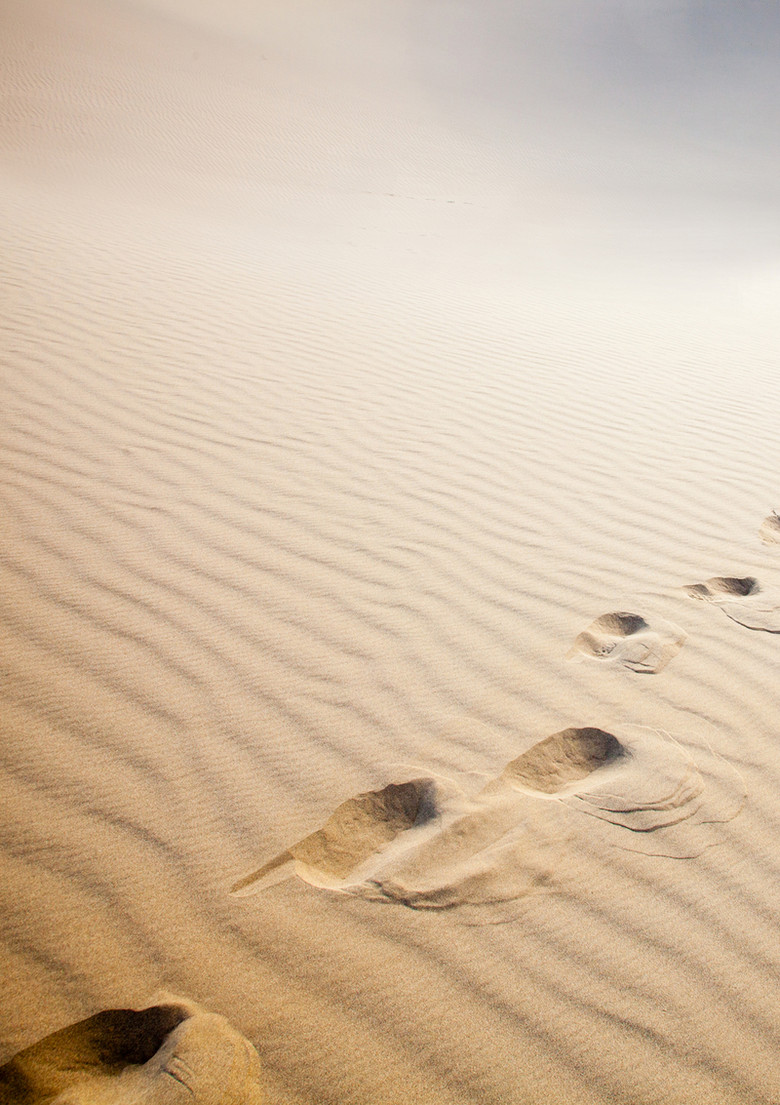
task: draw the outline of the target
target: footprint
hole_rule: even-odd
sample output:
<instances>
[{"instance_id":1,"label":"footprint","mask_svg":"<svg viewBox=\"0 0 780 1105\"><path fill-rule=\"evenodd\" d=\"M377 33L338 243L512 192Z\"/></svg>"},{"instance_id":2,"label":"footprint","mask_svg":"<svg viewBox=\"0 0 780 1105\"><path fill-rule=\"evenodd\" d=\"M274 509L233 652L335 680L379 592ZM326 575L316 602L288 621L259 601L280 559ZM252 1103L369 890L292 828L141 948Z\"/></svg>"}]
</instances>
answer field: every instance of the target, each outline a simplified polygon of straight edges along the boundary
<instances>
[{"instance_id":1,"label":"footprint","mask_svg":"<svg viewBox=\"0 0 780 1105\"><path fill-rule=\"evenodd\" d=\"M693 829L697 826L722 824L733 819L744 805L745 789L741 776L704 743L687 750L666 733L640 726L622 726L613 733L591 728L570 728L545 739L508 765L500 779L521 790L566 802L573 809L616 827L620 831L607 830L612 843L631 850L682 858L697 855L715 839L712 833Z\"/></svg>"},{"instance_id":2,"label":"footprint","mask_svg":"<svg viewBox=\"0 0 780 1105\"><path fill-rule=\"evenodd\" d=\"M619 665L641 673L656 673L662 670L683 645L687 635L681 628L658 617L650 624L641 615L625 612L613 612L601 616L577 636L567 658L577 661L588 659Z\"/></svg>"},{"instance_id":3,"label":"footprint","mask_svg":"<svg viewBox=\"0 0 780 1105\"><path fill-rule=\"evenodd\" d=\"M749 628L775 633L780 631L780 594L765 590L754 577L712 577L704 583L689 585L683 589L692 598L710 602L719 607L731 619Z\"/></svg>"},{"instance_id":4,"label":"footprint","mask_svg":"<svg viewBox=\"0 0 780 1105\"><path fill-rule=\"evenodd\" d=\"M362 794L341 804L324 826L234 885L233 892L241 895L266 888L293 874L312 885L374 900L395 901L415 908L446 909L460 905L478 905L515 899L551 875L550 852L559 852L564 830L549 831L550 817L543 818L545 825L532 825L535 803L529 803L525 819L517 796L506 791L499 795L482 794L471 798L447 779L427 777Z\"/></svg>"},{"instance_id":5,"label":"footprint","mask_svg":"<svg viewBox=\"0 0 780 1105\"><path fill-rule=\"evenodd\" d=\"M284 851L255 872L238 881L231 889L237 894L260 890L294 874L315 885L339 889L358 878L366 863L375 864L384 851L400 836L415 828L420 830L436 818L436 785L433 779L421 778L398 784L393 783L379 790L362 793L342 803L321 828Z\"/></svg>"},{"instance_id":6,"label":"footprint","mask_svg":"<svg viewBox=\"0 0 780 1105\"><path fill-rule=\"evenodd\" d=\"M570 789L598 769L623 758L626 751L614 735L597 728L587 727L583 728L569 728L541 740L507 766L499 780L531 791L547 794L559 794Z\"/></svg>"},{"instance_id":7,"label":"footprint","mask_svg":"<svg viewBox=\"0 0 780 1105\"><path fill-rule=\"evenodd\" d=\"M690 818L699 807L704 786L693 761L676 742L656 731L639 727L620 729L620 737L597 728L568 728L540 742L507 766L501 778L514 787L564 798L571 797L583 812L635 831L646 832Z\"/></svg>"},{"instance_id":8,"label":"footprint","mask_svg":"<svg viewBox=\"0 0 780 1105\"><path fill-rule=\"evenodd\" d=\"M763 522L759 530L759 535L763 542L767 544L775 544L780 543L780 515L774 510Z\"/></svg>"},{"instance_id":9,"label":"footprint","mask_svg":"<svg viewBox=\"0 0 780 1105\"><path fill-rule=\"evenodd\" d=\"M0 1069L0 1105L178 1105L260 1105L267 1100L260 1085L260 1061L254 1048L222 1017L209 1013L185 999L169 998L164 1002L139 1011L123 1009L108 1010L60 1030L17 1054Z\"/></svg>"}]
</instances>

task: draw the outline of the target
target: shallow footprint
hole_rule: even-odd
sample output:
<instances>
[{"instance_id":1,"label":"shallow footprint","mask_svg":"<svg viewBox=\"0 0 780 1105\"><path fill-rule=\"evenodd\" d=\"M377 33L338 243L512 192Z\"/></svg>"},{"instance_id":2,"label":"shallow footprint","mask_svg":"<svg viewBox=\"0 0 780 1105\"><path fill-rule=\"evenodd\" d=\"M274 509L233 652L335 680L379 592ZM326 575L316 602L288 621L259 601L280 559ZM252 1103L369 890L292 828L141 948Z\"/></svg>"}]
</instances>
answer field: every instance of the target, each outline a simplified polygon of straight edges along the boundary
<instances>
[{"instance_id":1,"label":"shallow footprint","mask_svg":"<svg viewBox=\"0 0 780 1105\"><path fill-rule=\"evenodd\" d=\"M719 607L731 619L749 628L775 633L780 632L780 594L765 590L754 577L713 577L705 582L686 586L684 590L692 598L713 603Z\"/></svg>"},{"instance_id":2,"label":"shallow footprint","mask_svg":"<svg viewBox=\"0 0 780 1105\"><path fill-rule=\"evenodd\" d=\"M657 617L650 624L641 615L625 612L612 612L599 617L577 636L567 658L577 661L589 659L625 667L641 673L657 673L663 669L684 644L687 635L680 627Z\"/></svg>"},{"instance_id":3,"label":"shallow footprint","mask_svg":"<svg viewBox=\"0 0 780 1105\"><path fill-rule=\"evenodd\" d=\"M563 801L580 812L612 825L619 831L607 830L614 843L634 851L682 857L695 855L715 841L711 833L694 830L694 826L723 824L737 815L745 802L745 787L738 773L704 744L687 751L667 733L639 726L623 726L610 733L596 728L568 728L539 742L508 765L500 779L513 787L546 798Z\"/></svg>"},{"instance_id":4,"label":"shallow footprint","mask_svg":"<svg viewBox=\"0 0 780 1105\"><path fill-rule=\"evenodd\" d=\"M108 1010L63 1029L25 1049L0 1068L0 1105L208 1105L260 1105L267 1100L261 1088L260 1062L254 1047L221 1016L209 1013L186 999L167 998L164 1002L139 1011L126 1009Z\"/></svg>"},{"instance_id":5,"label":"shallow footprint","mask_svg":"<svg viewBox=\"0 0 780 1105\"><path fill-rule=\"evenodd\" d=\"M759 530L759 535L762 541L767 544L776 544L780 543L780 515L774 510L763 522Z\"/></svg>"}]
</instances>

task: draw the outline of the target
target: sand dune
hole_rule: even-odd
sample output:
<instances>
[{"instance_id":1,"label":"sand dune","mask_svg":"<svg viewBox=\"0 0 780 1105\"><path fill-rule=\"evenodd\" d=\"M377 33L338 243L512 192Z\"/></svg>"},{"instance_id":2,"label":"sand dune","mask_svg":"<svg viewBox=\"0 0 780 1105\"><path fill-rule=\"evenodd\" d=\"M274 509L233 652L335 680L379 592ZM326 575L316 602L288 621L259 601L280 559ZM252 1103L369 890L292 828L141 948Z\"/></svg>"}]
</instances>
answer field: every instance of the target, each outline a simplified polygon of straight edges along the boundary
<instances>
[{"instance_id":1,"label":"sand dune","mask_svg":"<svg viewBox=\"0 0 780 1105\"><path fill-rule=\"evenodd\" d=\"M0 38L2 343L0 382L0 859L3 975L0 1062L37 1055L115 1012L164 1008L157 991L188 995L173 1007L206 1009L258 1052L263 1094L272 1105L544 1105L775 1105L780 1098L777 907L780 764L775 720L780 566L774 513L780 457L773 104L779 102L773 18L653 6L504 4L198 0L5 0ZM155 1057L196 1015L147 1034L147 1050L92 1072L143 1095L164 1069ZM71 1091L44 1082L29 1100Z\"/></svg>"}]
</instances>

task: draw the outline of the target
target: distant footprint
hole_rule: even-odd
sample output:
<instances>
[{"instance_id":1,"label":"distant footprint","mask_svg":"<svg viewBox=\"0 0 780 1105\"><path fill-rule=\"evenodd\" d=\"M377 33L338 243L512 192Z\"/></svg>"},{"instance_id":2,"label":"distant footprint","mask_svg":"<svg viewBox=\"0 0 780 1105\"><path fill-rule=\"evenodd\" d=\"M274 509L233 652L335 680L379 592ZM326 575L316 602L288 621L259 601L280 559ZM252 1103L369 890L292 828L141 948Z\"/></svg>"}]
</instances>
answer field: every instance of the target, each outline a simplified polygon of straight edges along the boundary
<instances>
[{"instance_id":1,"label":"distant footprint","mask_svg":"<svg viewBox=\"0 0 780 1105\"><path fill-rule=\"evenodd\" d=\"M775 633L780 632L780 593L765 590L754 577L712 577L704 583L689 585L683 588L690 597L712 603L720 608L731 619L749 628Z\"/></svg>"},{"instance_id":2,"label":"distant footprint","mask_svg":"<svg viewBox=\"0 0 780 1105\"><path fill-rule=\"evenodd\" d=\"M172 998L144 1010L117 1009L105 1011L54 1033L16 1055L0 1069L0 1105L149 1105L262 1105L266 1100L260 1084L260 1061L254 1048L223 1017L211 1014L185 999Z\"/></svg>"},{"instance_id":3,"label":"distant footprint","mask_svg":"<svg viewBox=\"0 0 780 1105\"><path fill-rule=\"evenodd\" d=\"M577 636L567 658L577 661L589 659L622 666L641 673L656 673L662 670L681 648L686 639L686 633L678 626L659 618L649 623L639 614L624 612L613 612L601 616Z\"/></svg>"},{"instance_id":4,"label":"distant footprint","mask_svg":"<svg viewBox=\"0 0 780 1105\"><path fill-rule=\"evenodd\" d=\"M759 535L764 543L769 544L776 544L780 543L780 515L774 510L763 522L759 530Z\"/></svg>"}]
</instances>

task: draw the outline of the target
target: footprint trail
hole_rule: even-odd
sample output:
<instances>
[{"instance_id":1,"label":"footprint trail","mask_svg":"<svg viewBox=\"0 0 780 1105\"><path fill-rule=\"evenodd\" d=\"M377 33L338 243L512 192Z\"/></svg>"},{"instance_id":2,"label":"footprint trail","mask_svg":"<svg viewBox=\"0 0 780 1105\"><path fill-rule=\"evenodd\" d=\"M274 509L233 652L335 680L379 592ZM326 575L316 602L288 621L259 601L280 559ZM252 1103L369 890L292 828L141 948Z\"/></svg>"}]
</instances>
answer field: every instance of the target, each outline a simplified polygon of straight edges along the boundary
<instances>
[{"instance_id":1,"label":"footprint trail","mask_svg":"<svg viewBox=\"0 0 780 1105\"><path fill-rule=\"evenodd\" d=\"M714 828L738 815L744 801L744 787L738 774L703 744L689 751L667 734L638 726L625 726L609 731L596 727L570 727L542 739L523 752L472 798L442 779L420 778L356 796L341 804L323 826L232 887L239 895L263 889L292 874L315 886L375 900L392 901L415 909L450 909L460 906L488 906L513 901L554 883L575 856L569 844L584 833L612 847L679 858L692 858L719 839Z\"/></svg>"}]
</instances>

